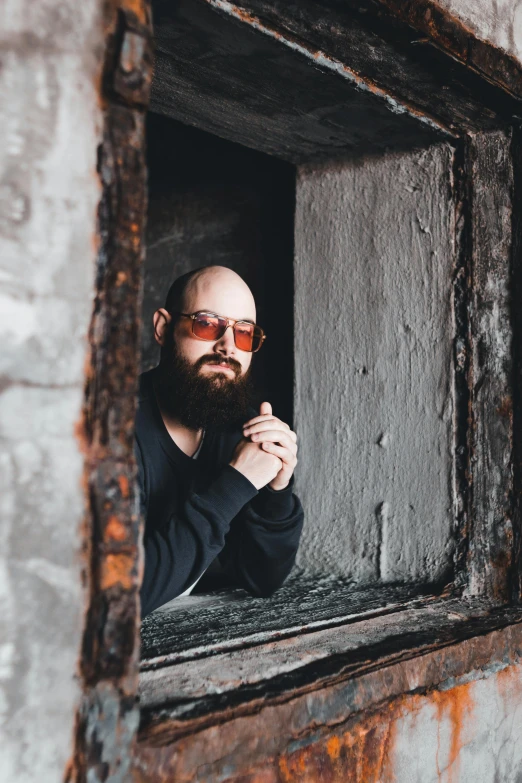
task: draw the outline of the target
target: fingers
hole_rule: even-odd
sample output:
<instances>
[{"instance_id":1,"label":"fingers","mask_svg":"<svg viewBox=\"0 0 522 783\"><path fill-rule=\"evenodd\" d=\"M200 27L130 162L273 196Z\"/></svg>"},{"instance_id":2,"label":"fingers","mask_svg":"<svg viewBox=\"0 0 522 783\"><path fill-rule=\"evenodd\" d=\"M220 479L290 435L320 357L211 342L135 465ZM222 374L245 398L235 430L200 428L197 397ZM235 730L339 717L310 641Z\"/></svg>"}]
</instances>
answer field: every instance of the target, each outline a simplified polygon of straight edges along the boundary
<instances>
[{"instance_id":1,"label":"fingers","mask_svg":"<svg viewBox=\"0 0 522 783\"><path fill-rule=\"evenodd\" d=\"M251 435L251 440L256 443L263 444L267 442L276 443L291 451L295 455L297 452L297 446L290 433L280 429L278 430L268 430Z\"/></svg>"},{"instance_id":2,"label":"fingers","mask_svg":"<svg viewBox=\"0 0 522 783\"><path fill-rule=\"evenodd\" d=\"M250 425L244 427L243 433L245 437L250 437L259 433L271 430L276 430L287 433L295 443L297 440L297 436L286 424L278 419L270 418L263 421Z\"/></svg>"},{"instance_id":3,"label":"fingers","mask_svg":"<svg viewBox=\"0 0 522 783\"><path fill-rule=\"evenodd\" d=\"M268 420L279 421L287 428L289 429L289 426L276 417L271 413L269 414L265 414L254 417L248 421L244 423L243 428L259 422Z\"/></svg>"},{"instance_id":4,"label":"fingers","mask_svg":"<svg viewBox=\"0 0 522 783\"><path fill-rule=\"evenodd\" d=\"M262 402L260 406L260 414L263 415L267 414L270 415L272 414L272 407L270 403L268 402Z\"/></svg>"},{"instance_id":5,"label":"fingers","mask_svg":"<svg viewBox=\"0 0 522 783\"><path fill-rule=\"evenodd\" d=\"M291 450L272 442L266 442L262 444L263 450L272 454L280 459L284 468L290 469L293 471L297 463L296 455Z\"/></svg>"}]
</instances>

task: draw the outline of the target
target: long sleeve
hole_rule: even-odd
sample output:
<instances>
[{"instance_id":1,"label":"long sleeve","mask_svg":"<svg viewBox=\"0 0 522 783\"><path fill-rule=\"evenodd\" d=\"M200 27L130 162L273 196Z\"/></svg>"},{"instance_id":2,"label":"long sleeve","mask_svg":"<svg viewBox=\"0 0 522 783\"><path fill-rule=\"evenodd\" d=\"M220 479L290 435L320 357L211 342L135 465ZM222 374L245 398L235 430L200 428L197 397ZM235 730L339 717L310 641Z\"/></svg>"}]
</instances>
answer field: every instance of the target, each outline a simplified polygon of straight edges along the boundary
<instances>
[{"instance_id":1,"label":"long sleeve","mask_svg":"<svg viewBox=\"0 0 522 783\"><path fill-rule=\"evenodd\" d=\"M143 616L180 594L198 578L222 549L233 518L237 516L243 506L257 495L257 489L239 472L227 464L210 485L199 492L188 492L176 513L166 513L164 518L156 518L153 524L147 524L144 535L145 565L141 594ZM148 480L140 447L136 443L136 454L142 514L147 518L148 506Z\"/></svg>"},{"instance_id":2,"label":"long sleeve","mask_svg":"<svg viewBox=\"0 0 522 783\"><path fill-rule=\"evenodd\" d=\"M304 520L304 515L300 500L292 493L293 482L284 490L275 492L267 486L245 505L234 520L227 541L225 548L220 556L220 562L235 582L255 596L267 597L273 594L283 583L290 572L295 560Z\"/></svg>"}]
</instances>

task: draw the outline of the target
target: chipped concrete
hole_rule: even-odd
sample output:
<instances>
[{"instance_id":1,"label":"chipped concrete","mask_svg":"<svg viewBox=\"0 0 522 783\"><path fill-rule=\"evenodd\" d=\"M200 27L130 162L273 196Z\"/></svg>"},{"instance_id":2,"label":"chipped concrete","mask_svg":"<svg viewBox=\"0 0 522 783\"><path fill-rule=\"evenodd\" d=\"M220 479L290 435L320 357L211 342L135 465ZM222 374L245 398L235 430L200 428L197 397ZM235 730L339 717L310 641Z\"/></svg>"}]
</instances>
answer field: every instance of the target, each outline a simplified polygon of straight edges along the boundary
<instances>
[{"instance_id":1,"label":"chipped concrete","mask_svg":"<svg viewBox=\"0 0 522 783\"><path fill-rule=\"evenodd\" d=\"M83 461L75 431L82 405L86 335L91 312L94 275L96 213L99 191L95 170L99 115L96 91L101 39L100 0L89 0L79 5L68 0L19 1L3 4L0 16L0 88L3 98L0 108L0 269L2 289L0 296L0 473L2 513L0 560L0 593L2 600L0 663L0 779L5 783L34 781L36 772L41 782L61 780L70 754L78 694L75 675L79 651L83 604L80 574L80 529L84 501L81 483Z\"/></svg>"},{"instance_id":2,"label":"chipped concrete","mask_svg":"<svg viewBox=\"0 0 522 783\"><path fill-rule=\"evenodd\" d=\"M407 154L391 154L333 166L301 167L297 180L295 242L295 423L300 445L298 488L307 517L298 563L314 571L341 574L363 582L406 580L434 581L444 577L451 560L451 540L454 515L452 481L453 407L451 374L452 336L453 208L449 197L452 151L447 145Z\"/></svg>"}]
</instances>

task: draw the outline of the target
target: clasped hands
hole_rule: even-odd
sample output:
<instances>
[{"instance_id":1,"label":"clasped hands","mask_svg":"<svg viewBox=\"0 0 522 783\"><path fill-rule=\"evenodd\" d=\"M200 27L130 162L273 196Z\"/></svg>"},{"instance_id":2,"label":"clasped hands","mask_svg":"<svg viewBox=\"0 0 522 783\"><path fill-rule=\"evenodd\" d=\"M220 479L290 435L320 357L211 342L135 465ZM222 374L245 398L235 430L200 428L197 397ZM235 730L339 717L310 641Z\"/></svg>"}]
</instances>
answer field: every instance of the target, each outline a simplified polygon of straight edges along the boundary
<instances>
[{"instance_id":1,"label":"clasped hands","mask_svg":"<svg viewBox=\"0 0 522 783\"><path fill-rule=\"evenodd\" d=\"M267 485L274 490L282 490L288 486L297 462L297 436L288 425L272 414L272 408L269 402L262 402L259 415L246 422L243 426L243 438L236 447L233 458L230 464L242 473L259 489Z\"/></svg>"}]
</instances>

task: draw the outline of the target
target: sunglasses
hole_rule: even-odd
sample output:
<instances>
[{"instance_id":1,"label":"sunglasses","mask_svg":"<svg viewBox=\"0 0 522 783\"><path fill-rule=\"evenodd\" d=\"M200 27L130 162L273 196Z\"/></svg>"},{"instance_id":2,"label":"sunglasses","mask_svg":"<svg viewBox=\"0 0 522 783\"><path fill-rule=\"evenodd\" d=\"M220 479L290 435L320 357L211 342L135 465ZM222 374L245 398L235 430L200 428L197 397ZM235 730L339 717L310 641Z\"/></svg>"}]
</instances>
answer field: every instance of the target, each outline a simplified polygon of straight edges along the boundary
<instances>
[{"instance_id":1,"label":"sunglasses","mask_svg":"<svg viewBox=\"0 0 522 783\"><path fill-rule=\"evenodd\" d=\"M195 337L208 341L215 341L221 339L230 325L233 329L235 347L248 352L257 352L261 347L266 337L262 329L258 326L248 321L235 320L204 311L200 311L190 314L177 312L177 315L192 319L192 332Z\"/></svg>"}]
</instances>

